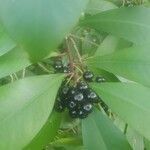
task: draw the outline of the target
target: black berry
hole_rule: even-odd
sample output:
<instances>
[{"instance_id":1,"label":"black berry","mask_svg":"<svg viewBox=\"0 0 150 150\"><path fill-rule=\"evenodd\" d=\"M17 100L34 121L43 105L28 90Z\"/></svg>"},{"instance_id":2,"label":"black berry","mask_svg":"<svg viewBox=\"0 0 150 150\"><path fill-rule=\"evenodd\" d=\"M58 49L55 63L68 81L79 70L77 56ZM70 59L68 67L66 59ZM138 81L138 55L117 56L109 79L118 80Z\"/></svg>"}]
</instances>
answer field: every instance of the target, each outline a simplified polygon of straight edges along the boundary
<instances>
[{"instance_id":1,"label":"black berry","mask_svg":"<svg viewBox=\"0 0 150 150\"><path fill-rule=\"evenodd\" d=\"M58 60L54 61L54 62L53 66L56 71L58 72L62 72L63 70L63 65L61 60Z\"/></svg>"},{"instance_id":2,"label":"black berry","mask_svg":"<svg viewBox=\"0 0 150 150\"><path fill-rule=\"evenodd\" d=\"M72 97L72 95L73 95L78 91L77 88L73 87L70 87L69 92L69 96Z\"/></svg>"},{"instance_id":3,"label":"black berry","mask_svg":"<svg viewBox=\"0 0 150 150\"><path fill-rule=\"evenodd\" d=\"M63 72L66 73L70 73L71 72L69 66L63 66Z\"/></svg>"},{"instance_id":4,"label":"black berry","mask_svg":"<svg viewBox=\"0 0 150 150\"><path fill-rule=\"evenodd\" d=\"M93 90L89 89L88 88L87 95L86 96L89 102L94 103L98 103L100 98L99 97Z\"/></svg>"},{"instance_id":5,"label":"black berry","mask_svg":"<svg viewBox=\"0 0 150 150\"><path fill-rule=\"evenodd\" d=\"M74 98L73 96L74 101L76 101L80 102L84 100L84 97L82 93L81 92L77 92L74 94Z\"/></svg>"},{"instance_id":6,"label":"black berry","mask_svg":"<svg viewBox=\"0 0 150 150\"><path fill-rule=\"evenodd\" d=\"M84 111L88 113L91 113L93 108L92 104L90 103L85 103L85 105L84 103L82 107L83 111Z\"/></svg>"},{"instance_id":7,"label":"black berry","mask_svg":"<svg viewBox=\"0 0 150 150\"><path fill-rule=\"evenodd\" d=\"M78 111L75 109L71 110L69 110L69 115L73 118L78 118Z\"/></svg>"},{"instance_id":8,"label":"black berry","mask_svg":"<svg viewBox=\"0 0 150 150\"><path fill-rule=\"evenodd\" d=\"M95 81L99 83L104 82L107 80L103 77L99 76L97 76L95 80Z\"/></svg>"},{"instance_id":9,"label":"black berry","mask_svg":"<svg viewBox=\"0 0 150 150\"><path fill-rule=\"evenodd\" d=\"M71 110L76 108L77 107L77 103L76 102L71 100L71 101L68 102L68 109L70 109Z\"/></svg>"},{"instance_id":10,"label":"black berry","mask_svg":"<svg viewBox=\"0 0 150 150\"><path fill-rule=\"evenodd\" d=\"M77 86L78 90L84 91L84 90L88 89L88 87L87 83L86 83L83 81L79 82L78 82Z\"/></svg>"},{"instance_id":11,"label":"black berry","mask_svg":"<svg viewBox=\"0 0 150 150\"><path fill-rule=\"evenodd\" d=\"M55 110L59 112L63 112L65 109L65 105L60 101L56 101L55 108Z\"/></svg>"},{"instance_id":12,"label":"black berry","mask_svg":"<svg viewBox=\"0 0 150 150\"><path fill-rule=\"evenodd\" d=\"M88 115L89 114L82 109L79 109L78 112L78 117L81 119L83 119L87 117Z\"/></svg>"},{"instance_id":13,"label":"black berry","mask_svg":"<svg viewBox=\"0 0 150 150\"><path fill-rule=\"evenodd\" d=\"M84 71L83 77L85 80L90 82L93 81L94 74L92 74L94 73L90 71L86 71L85 73Z\"/></svg>"},{"instance_id":14,"label":"black berry","mask_svg":"<svg viewBox=\"0 0 150 150\"><path fill-rule=\"evenodd\" d=\"M69 91L69 86L63 86L63 89L62 87L61 92L63 96L67 96L67 95Z\"/></svg>"}]
</instances>

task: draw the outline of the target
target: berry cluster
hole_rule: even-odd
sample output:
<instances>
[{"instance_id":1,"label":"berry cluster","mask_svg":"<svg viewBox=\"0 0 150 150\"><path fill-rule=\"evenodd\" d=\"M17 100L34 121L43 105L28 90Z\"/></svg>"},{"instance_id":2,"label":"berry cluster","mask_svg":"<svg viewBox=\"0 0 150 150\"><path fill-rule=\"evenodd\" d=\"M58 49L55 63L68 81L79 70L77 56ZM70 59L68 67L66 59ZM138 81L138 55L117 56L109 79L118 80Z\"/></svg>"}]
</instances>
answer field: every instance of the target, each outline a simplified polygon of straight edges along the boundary
<instances>
[{"instance_id":1,"label":"berry cluster","mask_svg":"<svg viewBox=\"0 0 150 150\"><path fill-rule=\"evenodd\" d=\"M101 106L104 107L104 110L108 109L107 105L104 103L96 93L95 91L91 89L87 83L88 82L92 82L94 77L94 75L92 72L88 71L86 71L83 75L83 77L85 81L82 81L78 82L76 86L66 85L67 84L63 83L59 90L55 106L56 111L61 112L65 110L67 108L69 111L69 115L73 118L78 118L82 119L85 118L92 112L93 108L93 104L99 103L100 101ZM102 77L96 77L95 80L97 82L103 82L106 80Z\"/></svg>"},{"instance_id":2,"label":"berry cluster","mask_svg":"<svg viewBox=\"0 0 150 150\"><path fill-rule=\"evenodd\" d=\"M65 108L68 108L69 112L69 115L73 118L78 118L82 119L87 117L90 112L91 114L93 106L94 103L98 103L100 98L99 97L93 90L89 88L89 86L83 81L79 81L76 86L63 86L60 88L56 103L55 108L56 110L60 112L64 111Z\"/></svg>"}]
</instances>

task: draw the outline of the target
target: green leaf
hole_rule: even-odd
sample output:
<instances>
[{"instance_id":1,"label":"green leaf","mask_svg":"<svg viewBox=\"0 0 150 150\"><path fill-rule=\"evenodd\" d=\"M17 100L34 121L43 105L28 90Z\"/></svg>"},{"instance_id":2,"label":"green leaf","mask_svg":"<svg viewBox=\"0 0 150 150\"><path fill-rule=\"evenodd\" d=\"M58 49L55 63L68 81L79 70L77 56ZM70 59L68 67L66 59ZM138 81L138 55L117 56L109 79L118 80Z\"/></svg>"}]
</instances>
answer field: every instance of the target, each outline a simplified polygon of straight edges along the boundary
<instances>
[{"instance_id":1,"label":"green leaf","mask_svg":"<svg viewBox=\"0 0 150 150\"><path fill-rule=\"evenodd\" d=\"M126 41L123 39L121 39L117 37L110 35L108 35L100 45L97 50L95 54L95 56L102 56L108 54L110 54L114 52L119 49L123 49L131 46L131 43L127 41Z\"/></svg>"},{"instance_id":2,"label":"green leaf","mask_svg":"<svg viewBox=\"0 0 150 150\"><path fill-rule=\"evenodd\" d=\"M31 142L24 150L40 150L45 148L49 143L49 142L53 140L59 128L61 120L61 116L60 113L53 112L50 116L48 120L37 135L36 136Z\"/></svg>"},{"instance_id":3,"label":"green leaf","mask_svg":"<svg viewBox=\"0 0 150 150\"><path fill-rule=\"evenodd\" d=\"M114 112L122 119L126 122L134 129L147 138L150 139L150 133L149 129L150 119L150 100L149 102L150 96L150 88L145 87L139 84L133 83L105 83L103 84L93 84L92 88L93 87L104 101L112 110Z\"/></svg>"},{"instance_id":4,"label":"green leaf","mask_svg":"<svg viewBox=\"0 0 150 150\"><path fill-rule=\"evenodd\" d=\"M0 56L1 56L14 48L16 45L12 39L6 34L2 26L0 24Z\"/></svg>"},{"instance_id":5,"label":"green leaf","mask_svg":"<svg viewBox=\"0 0 150 150\"><path fill-rule=\"evenodd\" d=\"M150 41L150 8L138 7L134 7L130 8L121 8L107 11L91 16L87 16L80 24L83 26L85 26L93 28L99 31L102 31L110 33L125 39L131 41L136 44L138 44L149 43Z\"/></svg>"},{"instance_id":6,"label":"green leaf","mask_svg":"<svg viewBox=\"0 0 150 150\"><path fill-rule=\"evenodd\" d=\"M117 8L117 6L111 2L104 0L90 0L90 1L86 9L85 13L93 15L101 12L104 11Z\"/></svg>"},{"instance_id":7,"label":"green leaf","mask_svg":"<svg viewBox=\"0 0 150 150\"><path fill-rule=\"evenodd\" d=\"M112 121L111 121L104 115L100 112L99 111L95 111L87 118L82 121L82 126L83 142L87 150L100 150L98 149L106 150L129 150L131 149L125 137L121 131L114 125Z\"/></svg>"},{"instance_id":8,"label":"green leaf","mask_svg":"<svg viewBox=\"0 0 150 150\"><path fill-rule=\"evenodd\" d=\"M130 48L115 52L109 55L107 55L100 57L95 57L91 59L88 60L88 65L96 68L100 68L108 71L113 73L114 74L118 75L131 80L134 81L141 83L147 86L150 86L150 82L149 78L150 74L150 66L149 68L150 62L150 52L149 50L150 46L142 45L144 46L134 46Z\"/></svg>"},{"instance_id":9,"label":"green leaf","mask_svg":"<svg viewBox=\"0 0 150 150\"><path fill-rule=\"evenodd\" d=\"M0 149L15 150L13 149L18 150L22 149L28 145L31 141L39 132L42 128L43 126L46 122L52 110L56 95L62 79L64 77L61 75L44 75L46 76L41 76L26 78L22 80L17 81L11 84L8 84L5 86L0 87L0 130L1 128L0 137Z\"/></svg>"},{"instance_id":10,"label":"green leaf","mask_svg":"<svg viewBox=\"0 0 150 150\"><path fill-rule=\"evenodd\" d=\"M37 61L45 57L52 51L54 51L61 42L63 39L70 31L75 25L78 21L78 20L88 1L89 0L62 0L64 1L58 0L35 0L37 1L31 0L14 0L16 1L8 0L0 0L0 15L1 21L6 29L13 39L15 39L30 55L30 59L31 57L32 61Z\"/></svg>"},{"instance_id":11,"label":"green leaf","mask_svg":"<svg viewBox=\"0 0 150 150\"><path fill-rule=\"evenodd\" d=\"M4 77L13 73L21 70L25 68L31 64L30 60L29 62L28 56L25 51L24 52L21 48L17 47L7 53L1 56L0 57L0 78Z\"/></svg>"}]
</instances>

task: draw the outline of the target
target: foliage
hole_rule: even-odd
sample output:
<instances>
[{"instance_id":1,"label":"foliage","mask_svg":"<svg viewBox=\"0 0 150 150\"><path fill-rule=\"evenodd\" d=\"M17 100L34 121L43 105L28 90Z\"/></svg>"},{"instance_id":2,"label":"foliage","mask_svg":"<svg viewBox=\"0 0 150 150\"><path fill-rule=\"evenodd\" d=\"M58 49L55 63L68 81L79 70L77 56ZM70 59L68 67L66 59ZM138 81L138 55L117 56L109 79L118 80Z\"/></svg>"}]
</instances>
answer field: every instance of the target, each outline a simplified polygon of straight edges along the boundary
<instances>
[{"instance_id":1,"label":"foliage","mask_svg":"<svg viewBox=\"0 0 150 150\"><path fill-rule=\"evenodd\" d=\"M150 122L150 58L149 46L150 38L150 4L148 0L74 0L76 1L68 0L37 0L36 2L32 0L0 0L0 130L0 149L3 150L36 150L76 150L100 150L150 150L150 132L149 128ZM101 100L98 104L94 104L94 110L86 119L74 119L68 116L67 110L62 113L57 113L54 108L56 99L64 83L73 87L80 79L84 80L82 75L89 69L97 76L104 77L105 82L100 83L90 82L89 87L96 91ZM63 69L59 70L53 63L62 60Z\"/></svg>"}]
</instances>

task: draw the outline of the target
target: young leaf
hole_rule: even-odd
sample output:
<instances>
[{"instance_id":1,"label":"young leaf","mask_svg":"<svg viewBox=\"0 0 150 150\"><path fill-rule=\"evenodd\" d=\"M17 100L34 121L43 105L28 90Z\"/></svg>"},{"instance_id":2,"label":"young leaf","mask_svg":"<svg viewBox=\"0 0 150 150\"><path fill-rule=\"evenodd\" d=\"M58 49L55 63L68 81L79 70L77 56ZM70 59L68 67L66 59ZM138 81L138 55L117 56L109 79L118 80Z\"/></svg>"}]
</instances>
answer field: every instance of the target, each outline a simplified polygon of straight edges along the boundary
<instances>
[{"instance_id":1,"label":"young leaf","mask_svg":"<svg viewBox=\"0 0 150 150\"><path fill-rule=\"evenodd\" d=\"M0 87L0 126L1 130L0 135L0 149L15 150L13 149L18 150L22 149L28 145L31 141L39 132L42 128L43 126L46 122L52 110L56 95L62 79L64 77L61 75L48 75L46 76L41 76L26 78L7 85L5 86Z\"/></svg>"},{"instance_id":2,"label":"young leaf","mask_svg":"<svg viewBox=\"0 0 150 150\"><path fill-rule=\"evenodd\" d=\"M139 84L133 83L106 83L102 84L91 84L93 85L92 87L96 90L99 95L112 110L114 112L121 118L126 122L134 129L147 138L150 139L150 133L149 129L150 119L150 100L149 102L150 96L150 89Z\"/></svg>"},{"instance_id":3,"label":"young leaf","mask_svg":"<svg viewBox=\"0 0 150 150\"><path fill-rule=\"evenodd\" d=\"M13 73L21 70L25 68L31 64L31 62L29 61L27 53L20 48L18 47L15 48L7 53L1 56L0 57L0 78L4 77Z\"/></svg>"},{"instance_id":4,"label":"young leaf","mask_svg":"<svg viewBox=\"0 0 150 150\"><path fill-rule=\"evenodd\" d=\"M114 125L112 121L111 121L104 115L100 112L96 110L95 112L94 112L87 118L82 121L82 126L83 142L87 150L100 150L98 149L107 150L131 150L131 148L122 132Z\"/></svg>"},{"instance_id":5,"label":"young leaf","mask_svg":"<svg viewBox=\"0 0 150 150\"><path fill-rule=\"evenodd\" d=\"M47 56L50 52L54 51L61 42L62 40L75 25L77 22L80 16L88 1L88 0L52 0L35 0L37 1L31 0L14 0L16 1L8 0L0 0L0 15L1 21L6 29L13 39L15 39L30 55L30 59L31 57L32 61L37 61Z\"/></svg>"},{"instance_id":6,"label":"young leaf","mask_svg":"<svg viewBox=\"0 0 150 150\"><path fill-rule=\"evenodd\" d=\"M150 41L150 17L150 8L138 7L134 7L130 8L122 8L106 11L92 16L88 16L82 21L80 22L81 26L85 26L93 28L99 31L102 31L110 33L125 39L137 44L149 43Z\"/></svg>"},{"instance_id":7,"label":"young leaf","mask_svg":"<svg viewBox=\"0 0 150 150\"><path fill-rule=\"evenodd\" d=\"M138 82L143 84L147 86L150 86L150 82L149 78L150 74L150 66L149 68L150 60L150 55L149 46L144 45L142 46L134 46L130 48L115 52L109 55L107 55L100 57L101 56L94 57L88 60L88 65L95 68L100 68L108 71L113 73L114 74L121 76L130 80Z\"/></svg>"},{"instance_id":8,"label":"young leaf","mask_svg":"<svg viewBox=\"0 0 150 150\"><path fill-rule=\"evenodd\" d=\"M53 140L57 132L57 131L59 128L61 121L61 117L60 113L53 112L50 116L49 118L38 134L34 138L29 145L28 144L26 148L23 149L26 150L41 150L45 148L49 143L49 142Z\"/></svg>"}]
</instances>

